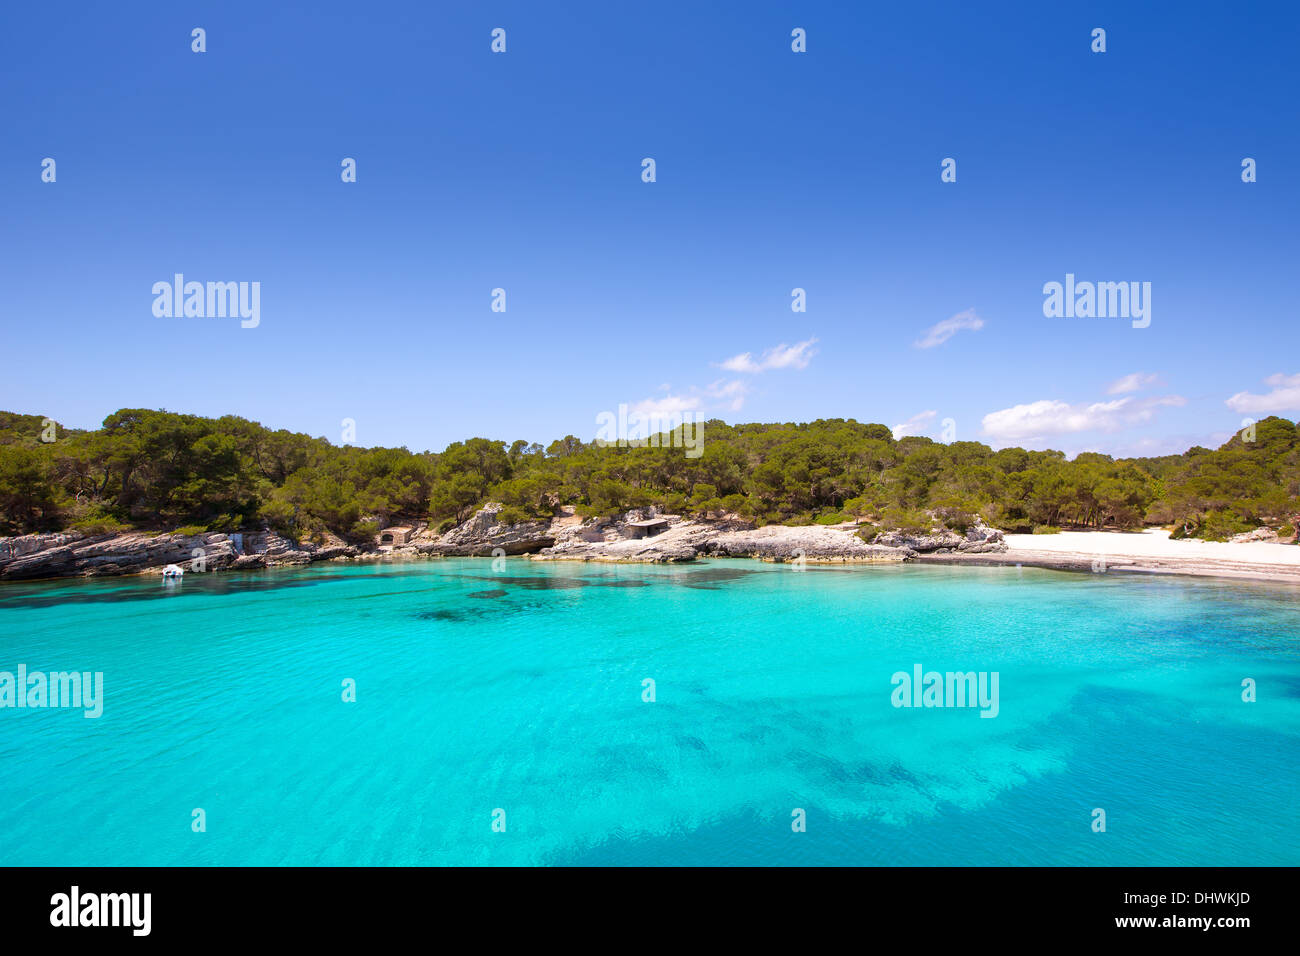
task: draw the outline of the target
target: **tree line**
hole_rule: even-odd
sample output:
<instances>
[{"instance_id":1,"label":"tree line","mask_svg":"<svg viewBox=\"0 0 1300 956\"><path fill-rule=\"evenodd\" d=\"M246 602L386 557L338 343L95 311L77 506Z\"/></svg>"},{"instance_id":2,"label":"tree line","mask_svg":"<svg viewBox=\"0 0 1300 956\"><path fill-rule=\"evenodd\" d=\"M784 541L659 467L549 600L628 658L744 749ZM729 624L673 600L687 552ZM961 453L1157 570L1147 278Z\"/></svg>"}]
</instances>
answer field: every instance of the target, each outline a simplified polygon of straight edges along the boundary
<instances>
[{"instance_id":1,"label":"tree line","mask_svg":"<svg viewBox=\"0 0 1300 956\"><path fill-rule=\"evenodd\" d=\"M585 515L611 515L654 505L669 513L716 517L730 512L759 523L826 524L852 520L880 528L927 529L935 518L958 531L979 519L1012 531L1171 525L1176 533L1218 540L1263 524L1284 525L1300 510L1300 439L1295 422L1273 416L1215 449L1193 447L1180 455L1122 459L1086 452L1069 461L1061 451L990 447L974 441L940 443L914 435L895 440L887 426L837 418L793 425L705 423L703 455L688 459L679 447L611 447L569 436L548 444L471 438L436 452L346 446L231 416L211 418L148 409L122 409L108 416L97 431L65 429L39 416L0 412L0 535L74 529L95 533L133 529L237 531L269 527L296 537L333 533L351 541L367 541L384 525L420 518L445 529L464 520L486 501L501 502L506 522L548 517L567 504Z\"/></svg>"}]
</instances>

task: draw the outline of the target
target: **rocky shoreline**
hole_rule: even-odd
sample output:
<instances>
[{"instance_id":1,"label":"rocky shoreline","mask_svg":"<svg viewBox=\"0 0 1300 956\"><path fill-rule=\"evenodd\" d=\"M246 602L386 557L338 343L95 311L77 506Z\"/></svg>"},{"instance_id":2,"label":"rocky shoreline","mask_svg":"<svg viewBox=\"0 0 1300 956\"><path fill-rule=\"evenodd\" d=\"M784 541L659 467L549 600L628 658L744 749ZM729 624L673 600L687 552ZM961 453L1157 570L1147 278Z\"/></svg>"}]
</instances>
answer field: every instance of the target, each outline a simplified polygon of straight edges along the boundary
<instances>
[{"instance_id":1,"label":"rocky shoreline","mask_svg":"<svg viewBox=\"0 0 1300 956\"><path fill-rule=\"evenodd\" d=\"M568 511L551 519L504 525L499 519L500 506L488 504L463 523L441 534L419 525L408 542L391 546L356 547L330 535L318 542L295 541L270 531L238 534L206 533L196 535L132 533L94 536L73 532L0 538L0 580L10 581L79 576L158 574L169 564L200 573L300 565L326 560L343 561L408 559L466 556L526 556L533 560L647 563L682 563L704 558L744 558L793 563L885 563L909 561L923 554L986 554L1006 551L1003 532L979 524L962 534L945 529L919 536L890 531L869 544L857 535L855 525L757 527L738 519L701 520L638 510L610 519L583 519ZM646 521L657 522L651 535Z\"/></svg>"},{"instance_id":2,"label":"rocky shoreline","mask_svg":"<svg viewBox=\"0 0 1300 956\"><path fill-rule=\"evenodd\" d=\"M984 527L972 528L965 536L946 531L924 536L908 536L893 532L870 544L857 535L855 525L817 526L754 525L735 519L711 521L683 519L677 516L662 516L668 526L654 537L638 538L631 534L634 523L656 514L634 511L613 522L581 522L576 519L556 519L555 543L532 555L533 560L562 560L645 563L674 563L706 558L748 558L774 562L835 563L872 563L908 561L921 553L937 551L990 552L1005 548L1001 531Z\"/></svg>"},{"instance_id":3,"label":"rocky shoreline","mask_svg":"<svg viewBox=\"0 0 1300 956\"><path fill-rule=\"evenodd\" d=\"M569 510L548 519L506 524L500 520L501 506L489 503L460 524L440 534L421 522L410 527L410 539L401 544L357 547L329 534L314 541L296 541L268 530L253 533L151 534L140 532L96 536L72 532L0 538L0 582L112 575L157 575L172 563L191 573L298 566L321 561L393 561L464 557L520 556L531 560L631 563L680 563L712 558L746 558L772 562L811 564L874 564L913 562L973 565L1016 565L1066 571L1180 574L1300 583L1300 561L1280 564L1274 551L1292 548L1268 542L1259 533L1234 544L1211 546L1161 540L1151 553L1133 553L1128 543L1158 536L1093 532L1077 545L1040 536L1013 535L979 524L962 533L941 529L925 534L886 532L867 543L853 524L757 527L733 516L707 520L660 514L652 509L631 511L612 519L583 519Z\"/></svg>"},{"instance_id":4,"label":"rocky shoreline","mask_svg":"<svg viewBox=\"0 0 1300 956\"><path fill-rule=\"evenodd\" d=\"M193 535L170 533L151 535L140 531L114 535L88 535L76 531L0 538L0 580L27 580L79 576L105 576L160 573L168 564L199 572L264 568L357 556L359 550L336 539L319 544L294 541L271 532L234 534L208 533Z\"/></svg>"}]
</instances>

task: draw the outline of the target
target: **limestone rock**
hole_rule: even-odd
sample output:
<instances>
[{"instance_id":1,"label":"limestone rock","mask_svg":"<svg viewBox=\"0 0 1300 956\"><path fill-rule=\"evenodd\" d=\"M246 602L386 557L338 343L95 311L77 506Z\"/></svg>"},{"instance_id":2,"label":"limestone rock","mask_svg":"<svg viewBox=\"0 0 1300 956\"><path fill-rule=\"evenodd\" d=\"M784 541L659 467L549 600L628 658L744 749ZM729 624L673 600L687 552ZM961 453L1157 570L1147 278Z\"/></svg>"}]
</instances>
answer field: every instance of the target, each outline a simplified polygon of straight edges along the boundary
<instances>
[{"instance_id":1,"label":"limestone rock","mask_svg":"<svg viewBox=\"0 0 1300 956\"><path fill-rule=\"evenodd\" d=\"M1254 530L1231 536L1229 543L1270 542L1275 542L1279 540L1276 531L1265 527L1254 529Z\"/></svg>"},{"instance_id":2,"label":"limestone rock","mask_svg":"<svg viewBox=\"0 0 1300 956\"><path fill-rule=\"evenodd\" d=\"M965 540L961 534L945 529L922 534L906 532L899 530L883 532L875 537L873 544L891 547L902 547L922 553L934 552L943 549L952 550L958 548Z\"/></svg>"},{"instance_id":3,"label":"limestone rock","mask_svg":"<svg viewBox=\"0 0 1300 956\"><path fill-rule=\"evenodd\" d=\"M355 549L336 540L322 545L295 542L271 532L245 534L205 533L193 536L174 533L151 535L137 531L124 534L89 537L75 533L59 535L37 535L0 539L0 579L9 580L44 578L74 575L95 576L160 572L166 565L175 564L191 573L307 562L355 554Z\"/></svg>"},{"instance_id":4,"label":"limestone rock","mask_svg":"<svg viewBox=\"0 0 1300 956\"><path fill-rule=\"evenodd\" d=\"M1008 548L1004 532L980 523L968 529L963 542L958 545L957 550L966 553L982 553L1005 552Z\"/></svg>"},{"instance_id":5,"label":"limestone rock","mask_svg":"<svg viewBox=\"0 0 1300 956\"><path fill-rule=\"evenodd\" d=\"M1004 533L983 524L976 524L967 530L964 536L954 531L944 528L923 534L917 534L897 530L884 532L875 537L873 544L906 548L919 553L950 553L954 552L975 553L1001 552L1007 550Z\"/></svg>"},{"instance_id":6,"label":"limestone rock","mask_svg":"<svg viewBox=\"0 0 1300 956\"><path fill-rule=\"evenodd\" d=\"M821 526L793 527L773 525L757 529L747 526L747 522L728 520L715 521L686 520L674 515L652 515L668 520L668 529L651 537L632 537L631 521L644 520L645 512L630 512L611 521L590 521L563 527L556 534L555 544L534 555L534 559L664 563L692 560L698 557L745 557L777 562L805 561L815 563L902 561L916 553L908 550L866 544L850 529Z\"/></svg>"},{"instance_id":7,"label":"limestone rock","mask_svg":"<svg viewBox=\"0 0 1300 956\"><path fill-rule=\"evenodd\" d=\"M498 547L507 555L533 553L556 543L548 519L508 525L502 524L499 517L503 505L489 503L460 525L450 530L435 542L418 546L421 552L457 556L491 556Z\"/></svg>"}]
</instances>

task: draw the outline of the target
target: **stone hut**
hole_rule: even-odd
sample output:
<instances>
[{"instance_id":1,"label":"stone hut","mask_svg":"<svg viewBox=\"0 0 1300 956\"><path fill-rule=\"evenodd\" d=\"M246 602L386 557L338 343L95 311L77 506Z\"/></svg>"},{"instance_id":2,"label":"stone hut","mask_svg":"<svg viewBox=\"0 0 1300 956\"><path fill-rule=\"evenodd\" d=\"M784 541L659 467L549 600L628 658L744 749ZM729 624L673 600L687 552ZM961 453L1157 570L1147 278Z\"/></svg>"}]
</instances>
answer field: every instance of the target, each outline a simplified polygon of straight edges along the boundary
<instances>
[{"instance_id":1,"label":"stone hut","mask_svg":"<svg viewBox=\"0 0 1300 956\"><path fill-rule=\"evenodd\" d=\"M651 518L645 520L630 522L628 526L630 537L635 539L652 537L668 529L669 524L666 518Z\"/></svg>"},{"instance_id":2,"label":"stone hut","mask_svg":"<svg viewBox=\"0 0 1300 956\"><path fill-rule=\"evenodd\" d=\"M396 526L381 530L377 536L377 545L381 547L388 547L408 544L414 533L414 528L403 526Z\"/></svg>"}]
</instances>

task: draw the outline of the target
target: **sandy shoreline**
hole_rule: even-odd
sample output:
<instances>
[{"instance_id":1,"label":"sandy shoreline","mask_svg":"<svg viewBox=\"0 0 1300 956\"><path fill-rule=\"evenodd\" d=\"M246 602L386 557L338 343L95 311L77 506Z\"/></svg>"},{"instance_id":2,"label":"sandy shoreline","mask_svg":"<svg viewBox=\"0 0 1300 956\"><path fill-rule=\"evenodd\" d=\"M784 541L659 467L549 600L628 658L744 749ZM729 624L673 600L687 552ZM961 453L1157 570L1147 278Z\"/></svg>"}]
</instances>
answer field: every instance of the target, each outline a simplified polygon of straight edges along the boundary
<instances>
[{"instance_id":1,"label":"sandy shoreline","mask_svg":"<svg viewBox=\"0 0 1300 956\"><path fill-rule=\"evenodd\" d=\"M1077 571L1107 571L1195 575L1275 581L1300 584L1300 545L1261 542L1229 543L1210 542L1193 539L1171 540L1167 530L1151 529L1140 532L1063 532L1051 535L1006 534L1008 551L992 554L934 554L918 556L915 560L925 563L994 565L1015 565Z\"/></svg>"}]
</instances>

